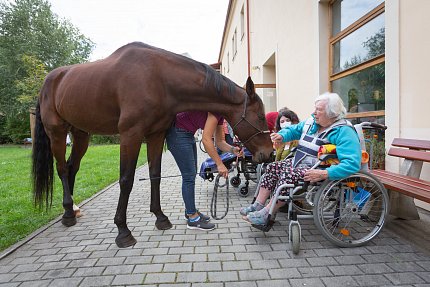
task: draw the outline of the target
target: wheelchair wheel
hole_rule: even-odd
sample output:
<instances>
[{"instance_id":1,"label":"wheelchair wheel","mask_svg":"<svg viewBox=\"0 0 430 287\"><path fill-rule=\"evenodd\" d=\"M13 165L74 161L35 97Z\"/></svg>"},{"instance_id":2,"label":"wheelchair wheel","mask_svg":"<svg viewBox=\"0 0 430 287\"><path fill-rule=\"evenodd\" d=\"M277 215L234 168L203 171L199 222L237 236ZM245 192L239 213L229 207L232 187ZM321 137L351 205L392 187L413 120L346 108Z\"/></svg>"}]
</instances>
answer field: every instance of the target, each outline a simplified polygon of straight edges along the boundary
<instances>
[{"instance_id":1,"label":"wheelchair wheel","mask_svg":"<svg viewBox=\"0 0 430 287\"><path fill-rule=\"evenodd\" d=\"M298 254L300 249L300 228L298 224L292 224L291 227L290 232L291 232L290 236L290 240L292 245L292 249L294 254Z\"/></svg>"},{"instance_id":2,"label":"wheelchair wheel","mask_svg":"<svg viewBox=\"0 0 430 287\"><path fill-rule=\"evenodd\" d=\"M239 196L243 197L247 197L249 193L249 191L248 184L241 184L238 189L238 192Z\"/></svg>"},{"instance_id":3,"label":"wheelchair wheel","mask_svg":"<svg viewBox=\"0 0 430 287\"><path fill-rule=\"evenodd\" d=\"M294 209L297 213L298 214L303 215L307 215L312 214L313 210L313 208L312 206L308 204L306 200L293 200L293 203Z\"/></svg>"},{"instance_id":4,"label":"wheelchair wheel","mask_svg":"<svg viewBox=\"0 0 430 287\"><path fill-rule=\"evenodd\" d=\"M382 229L388 213L388 204L389 199L386 189L378 180L378 179L369 173L361 171L341 180L328 181L324 182L315 195L314 222L324 237L334 244L341 247L352 247L364 245L375 237Z\"/></svg>"},{"instance_id":5,"label":"wheelchair wheel","mask_svg":"<svg viewBox=\"0 0 430 287\"><path fill-rule=\"evenodd\" d=\"M315 196L316 193L319 187L317 186L313 186L306 191L304 195L303 192L299 192L298 195L301 194L305 196L306 197L301 197L299 198L295 196L292 202L293 207L297 214L304 215L309 215L313 214L313 204Z\"/></svg>"},{"instance_id":6,"label":"wheelchair wheel","mask_svg":"<svg viewBox=\"0 0 430 287\"><path fill-rule=\"evenodd\" d=\"M314 187L307 191L306 198L294 199L292 203L295 210L296 210L297 214L306 215L312 215L313 213L315 198L315 196L318 190L319 190L319 186L314 186ZM332 208L335 203L331 202L326 202L325 210L330 210L328 209ZM324 184L326 182L324 182L320 184Z\"/></svg>"},{"instance_id":7,"label":"wheelchair wheel","mask_svg":"<svg viewBox=\"0 0 430 287\"><path fill-rule=\"evenodd\" d=\"M236 188L241 184L241 180L238 174L237 176L233 176L230 180L230 184L234 187Z\"/></svg>"},{"instance_id":8,"label":"wheelchair wheel","mask_svg":"<svg viewBox=\"0 0 430 287\"><path fill-rule=\"evenodd\" d=\"M241 169L244 174L245 178L254 182L254 183L258 183L258 170L257 172L258 165L254 164L250 159L244 158L246 159L241 160Z\"/></svg>"}]
</instances>

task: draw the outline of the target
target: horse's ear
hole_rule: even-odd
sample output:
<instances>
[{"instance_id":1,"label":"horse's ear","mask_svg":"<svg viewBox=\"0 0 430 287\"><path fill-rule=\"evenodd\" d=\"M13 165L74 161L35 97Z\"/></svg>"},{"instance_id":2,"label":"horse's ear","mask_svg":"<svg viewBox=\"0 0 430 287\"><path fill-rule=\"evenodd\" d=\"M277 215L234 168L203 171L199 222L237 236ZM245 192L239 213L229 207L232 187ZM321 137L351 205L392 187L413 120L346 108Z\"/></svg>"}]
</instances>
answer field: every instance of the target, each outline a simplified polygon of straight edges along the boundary
<instances>
[{"instance_id":1,"label":"horse's ear","mask_svg":"<svg viewBox=\"0 0 430 287\"><path fill-rule=\"evenodd\" d=\"M249 76L246 83L246 92L249 96L253 96L255 93L255 89L254 84L250 76Z\"/></svg>"}]
</instances>

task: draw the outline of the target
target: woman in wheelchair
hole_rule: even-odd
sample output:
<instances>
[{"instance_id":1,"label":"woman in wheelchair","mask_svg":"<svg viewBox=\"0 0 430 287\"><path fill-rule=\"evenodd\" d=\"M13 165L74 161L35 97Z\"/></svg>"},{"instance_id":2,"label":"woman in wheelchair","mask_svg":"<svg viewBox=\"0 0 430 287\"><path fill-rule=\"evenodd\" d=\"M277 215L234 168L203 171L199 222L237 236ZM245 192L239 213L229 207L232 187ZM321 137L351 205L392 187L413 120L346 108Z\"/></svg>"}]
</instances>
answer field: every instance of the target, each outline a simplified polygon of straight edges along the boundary
<instances>
[{"instance_id":1,"label":"woman in wheelchair","mask_svg":"<svg viewBox=\"0 0 430 287\"><path fill-rule=\"evenodd\" d=\"M361 164L361 149L358 135L351 123L344 119L346 110L342 101L338 94L332 93L324 93L315 99L315 110L310 118L295 125L288 126L275 133L271 134L271 138L275 146L294 140L299 141L294 157L269 164L261 179L260 188L255 202L249 206L241 209L239 214L243 215L243 219L255 225L264 225L268 217L271 201L265 208L265 202L278 186L285 183L296 184L301 180L315 182L327 179L334 180L343 178L359 171ZM320 146L329 143L336 145L336 152L340 164L330 166L326 169L310 169L318 161L317 156ZM275 207L275 212L286 203L279 201Z\"/></svg>"}]
</instances>

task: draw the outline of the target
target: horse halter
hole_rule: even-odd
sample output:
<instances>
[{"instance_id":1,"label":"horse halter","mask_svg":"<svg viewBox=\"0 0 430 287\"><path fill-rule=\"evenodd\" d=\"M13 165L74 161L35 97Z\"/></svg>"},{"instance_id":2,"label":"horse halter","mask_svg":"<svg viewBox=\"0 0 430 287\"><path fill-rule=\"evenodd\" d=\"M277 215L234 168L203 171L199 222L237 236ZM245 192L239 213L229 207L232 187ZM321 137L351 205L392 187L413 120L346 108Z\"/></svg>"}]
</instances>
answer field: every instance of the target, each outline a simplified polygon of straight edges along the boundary
<instances>
[{"instance_id":1,"label":"horse halter","mask_svg":"<svg viewBox=\"0 0 430 287\"><path fill-rule=\"evenodd\" d=\"M257 130L257 132L248 138L246 141L242 142L242 145L244 145L254 138L256 136L261 134L270 133L270 131L268 130L262 130L256 127L256 126L246 119L246 111L247 107L248 95L245 95L244 108L241 118L232 128L233 131L235 131L235 128L243 121L247 122L250 125L256 130Z\"/></svg>"}]
</instances>

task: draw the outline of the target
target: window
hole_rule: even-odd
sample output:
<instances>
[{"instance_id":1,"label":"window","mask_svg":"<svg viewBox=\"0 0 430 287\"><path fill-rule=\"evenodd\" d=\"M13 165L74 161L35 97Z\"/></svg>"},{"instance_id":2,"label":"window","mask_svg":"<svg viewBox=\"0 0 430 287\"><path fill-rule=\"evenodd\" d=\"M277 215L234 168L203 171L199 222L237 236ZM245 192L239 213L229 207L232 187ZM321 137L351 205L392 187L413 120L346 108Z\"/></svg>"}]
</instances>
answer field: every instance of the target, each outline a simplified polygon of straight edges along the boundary
<instances>
[{"instance_id":1,"label":"window","mask_svg":"<svg viewBox=\"0 0 430 287\"><path fill-rule=\"evenodd\" d=\"M356 30L335 43L333 46L333 73L337 73L362 63L373 58L384 54L385 49L384 44L385 44L384 37L384 13L364 25L360 29ZM357 43L361 43L361 45L357 45Z\"/></svg>"},{"instance_id":2,"label":"window","mask_svg":"<svg viewBox=\"0 0 430 287\"><path fill-rule=\"evenodd\" d=\"M240 16L241 34L241 39L242 41L245 33L245 21L244 8L244 4L241 9Z\"/></svg>"},{"instance_id":3,"label":"window","mask_svg":"<svg viewBox=\"0 0 430 287\"><path fill-rule=\"evenodd\" d=\"M341 96L348 110L349 118L376 117L385 115L385 12L385 2L380 0L335 0L330 4L331 20L330 57L330 82L331 90Z\"/></svg>"},{"instance_id":4,"label":"window","mask_svg":"<svg viewBox=\"0 0 430 287\"><path fill-rule=\"evenodd\" d=\"M237 29L235 29L233 34L232 41L232 59L234 60L237 53Z\"/></svg>"},{"instance_id":5,"label":"window","mask_svg":"<svg viewBox=\"0 0 430 287\"><path fill-rule=\"evenodd\" d=\"M383 63L378 64L348 75L339 79L332 81L332 90L341 95L348 111L351 113L375 111L380 110L384 110L384 106L385 102L383 97L385 89L384 73L385 69L385 64Z\"/></svg>"},{"instance_id":6,"label":"window","mask_svg":"<svg viewBox=\"0 0 430 287\"><path fill-rule=\"evenodd\" d=\"M338 0L333 2L332 7L332 31L334 36L361 18L361 17L374 9L385 1L379 0L366 0L354 1L350 0L340 1Z\"/></svg>"}]
</instances>

